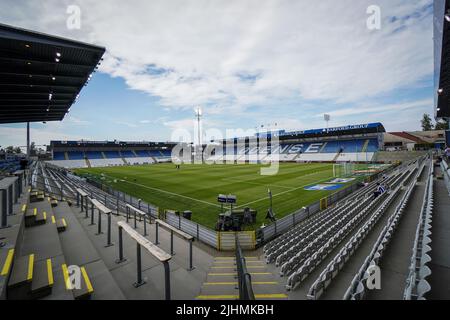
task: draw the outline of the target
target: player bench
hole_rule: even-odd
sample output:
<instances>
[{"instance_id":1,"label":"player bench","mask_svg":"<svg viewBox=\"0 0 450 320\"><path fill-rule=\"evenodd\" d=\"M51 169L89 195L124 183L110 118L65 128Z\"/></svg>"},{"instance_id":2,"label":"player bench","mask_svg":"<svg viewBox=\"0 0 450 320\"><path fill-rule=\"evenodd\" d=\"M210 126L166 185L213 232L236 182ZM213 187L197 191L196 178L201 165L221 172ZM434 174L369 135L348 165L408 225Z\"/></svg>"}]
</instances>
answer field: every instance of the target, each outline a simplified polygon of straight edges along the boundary
<instances>
[{"instance_id":1,"label":"player bench","mask_svg":"<svg viewBox=\"0 0 450 320\"><path fill-rule=\"evenodd\" d=\"M141 248L143 248L152 256L162 263L164 267L165 273L165 300L171 300L170 283L170 273L169 260L171 259L171 255L170 255L158 247L143 236L141 235L124 221L117 222L119 234L119 258L115 263L120 263L126 261L123 255L123 243L122 234L124 230L130 237L136 241L137 250L136 252L137 280L134 284L135 288L145 284L145 282L142 278Z\"/></svg>"}]
</instances>

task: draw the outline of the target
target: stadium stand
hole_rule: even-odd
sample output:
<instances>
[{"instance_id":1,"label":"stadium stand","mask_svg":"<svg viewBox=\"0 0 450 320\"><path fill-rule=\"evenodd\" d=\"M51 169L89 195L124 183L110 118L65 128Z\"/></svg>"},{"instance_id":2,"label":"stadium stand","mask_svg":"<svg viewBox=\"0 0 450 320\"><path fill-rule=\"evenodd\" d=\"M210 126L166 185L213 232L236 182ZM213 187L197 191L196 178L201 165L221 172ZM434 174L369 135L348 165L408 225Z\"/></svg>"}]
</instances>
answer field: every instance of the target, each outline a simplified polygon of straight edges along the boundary
<instances>
[{"instance_id":1,"label":"stadium stand","mask_svg":"<svg viewBox=\"0 0 450 320\"><path fill-rule=\"evenodd\" d=\"M260 137L259 133L254 137L249 137L237 139L220 141L212 141L215 145L215 151L211 156L207 157L207 161L217 162L226 161L249 162L281 161L312 162L332 162L336 161L341 162L368 162L372 161L375 154L380 148L385 130L383 126L379 123L374 123L370 124L349 126L325 129L316 129L303 131L289 132L281 131L265 135L269 137L268 142L273 140L271 135L275 135L279 139L276 146L271 142L264 146L259 147L255 137Z\"/></svg>"},{"instance_id":2,"label":"stadium stand","mask_svg":"<svg viewBox=\"0 0 450 320\"><path fill-rule=\"evenodd\" d=\"M175 144L171 143L153 142L129 142L107 141L51 141L50 147L53 152L53 160L49 160L48 163L70 169L72 168L101 167L125 165L133 165L152 164L158 162L164 162L171 161L171 150Z\"/></svg>"},{"instance_id":3,"label":"stadium stand","mask_svg":"<svg viewBox=\"0 0 450 320\"><path fill-rule=\"evenodd\" d=\"M427 155L395 169L380 182L389 186L389 191L374 199L372 195L377 182L373 182L357 191L336 205L323 211L295 227L264 246L264 253L268 264L274 263L279 270L281 276L288 276L286 283L287 289L293 291L293 296L298 297L297 292L304 293L308 299L331 298L339 298L339 293L345 299L361 299L378 293L377 299L389 298L400 299L423 299L425 294L431 292L431 287L426 278L430 276L430 247L430 226L433 203L432 197L433 181L432 161ZM402 276L403 281L399 280L397 271L392 286L385 285L385 291L367 293L366 283L369 266L380 265L383 269L382 258L388 244L392 241L402 249L406 261L411 260L411 267L403 262ZM410 225L416 215L410 213L404 219L405 211L418 209L422 209L419 220L411 224L417 226L416 238L413 242L410 227L401 231L405 234L409 234L409 243L403 234L398 240L393 234L399 227L401 219L406 220ZM341 282L348 282L348 264L357 265L358 260L363 264L345 293ZM399 252L397 248L392 259L388 260L392 269L393 259L400 269ZM408 260L406 250L410 243L414 251ZM417 199L423 199L422 206L408 204ZM362 250L366 250L370 254L363 260ZM304 280L313 275L314 282ZM332 252L337 252L332 258L327 258ZM327 266L319 268L325 261ZM387 270L382 273L387 278ZM378 235L374 240L373 232ZM360 250L363 243L366 248ZM421 185L424 180L427 185ZM379 221L384 221L381 226ZM372 238L369 242L366 238Z\"/></svg>"}]
</instances>

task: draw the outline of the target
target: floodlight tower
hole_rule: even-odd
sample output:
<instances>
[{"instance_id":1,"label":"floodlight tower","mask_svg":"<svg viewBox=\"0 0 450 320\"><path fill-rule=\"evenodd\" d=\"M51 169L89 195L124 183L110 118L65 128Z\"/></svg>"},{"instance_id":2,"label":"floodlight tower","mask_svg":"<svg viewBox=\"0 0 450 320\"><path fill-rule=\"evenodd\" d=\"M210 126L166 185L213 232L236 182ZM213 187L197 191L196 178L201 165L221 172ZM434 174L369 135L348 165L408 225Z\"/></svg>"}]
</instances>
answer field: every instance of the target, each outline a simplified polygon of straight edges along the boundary
<instances>
[{"instance_id":1,"label":"floodlight tower","mask_svg":"<svg viewBox=\"0 0 450 320\"><path fill-rule=\"evenodd\" d=\"M198 131L198 149L197 149L201 154L201 159L203 163L202 143L201 142L201 129L200 124L202 115L202 111L200 107L197 107L195 113L197 119Z\"/></svg>"},{"instance_id":2,"label":"floodlight tower","mask_svg":"<svg viewBox=\"0 0 450 320\"><path fill-rule=\"evenodd\" d=\"M326 123L326 127L328 130L328 124L331 118L332 117L328 114L324 114L324 119Z\"/></svg>"}]
</instances>

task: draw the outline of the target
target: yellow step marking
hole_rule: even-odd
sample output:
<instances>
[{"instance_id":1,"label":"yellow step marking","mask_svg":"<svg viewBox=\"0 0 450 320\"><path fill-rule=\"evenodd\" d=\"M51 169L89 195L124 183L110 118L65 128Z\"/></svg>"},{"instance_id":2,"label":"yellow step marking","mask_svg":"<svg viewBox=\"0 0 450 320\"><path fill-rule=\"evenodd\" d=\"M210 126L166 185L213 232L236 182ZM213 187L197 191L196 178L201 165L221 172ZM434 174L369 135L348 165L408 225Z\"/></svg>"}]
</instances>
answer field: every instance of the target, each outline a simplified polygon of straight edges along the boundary
<instances>
[{"instance_id":1,"label":"yellow step marking","mask_svg":"<svg viewBox=\"0 0 450 320\"><path fill-rule=\"evenodd\" d=\"M52 201L51 200L49 196L48 198L48 202Z\"/></svg>"},{"instance_id":2,"label":"yellow step marking","mask_svg":"<svg viewBox=\"0 0 450 320\"><path fill-rule=\"evenodd\" d=\"M26 210L27 206L25 203L22 207L22 212L23 214Z\"/></svg>"},{"instance_id":3,"label":"yellow step marking","mask_svg":"<svg viewBox=\"0 0 450 320\"><path fill-rule=\"evenodd\" d=\"M72 284L70 280L68 271L66 263L62 265L62 269L65 285L67 290L71 290L72 288Z\"/></svg>"},{"instance_id":4,"label":"yellow step marking","mask_svg":"<svg viewBox=\"0 0 450 320\"><path fill-rule=\"evenodd\" d=\"M200 295L195 298L202 300L215 300L234 299L238 299L240 295ZM255 294L255 298L258 299L283 299L289 297L285 294Z\"/></svg>"},{"instance_id":5,"label":"yellow step marking","mask_svg":"<svg viewBox=\"0 0 450 320\"><path fill-rule=\"evenodd\" d=\"M64 218L62 218L62 222L64 227L67 227L67 224Z\"/></svg>"},{"instance_id":6,"label":"yellow step marking","mask_svg":"<svg viewBox=\"0 0 450 320\"><path fill-rule=\"evenodd\" d=\"M47 268L48 278L48 282L49 286L53 286L54 282L53 275L52 264L51 259L47 259Z\"/></svg>"},{"instance_id":7,"label":"yellow step marking","mask_svg":"<svg viewBox=\"0 0 450 320\"><path fill-rule=\"evenodd\" d=\"M203 284L206 285L236 285L239 283L237 282L207 282ZM275 281L269 281L267 282L252 282L252 285L275 285L279 283Z\"/></svg>"},{"instance_id":8,"label":"yellow step marking","mask_svg":"<svg viewBox=\"0 0 450 320\"><path fill-rule=\"evenodd\" d=\"M85 269L85 267L81 267L81 272L85 281L87 288L88 292L91 293L94 291L92 285Z\"/></svg>"},{"instance_id":9,"label":"yellow step marking","mask_svg":"<svg viewBox=\"0 0 450 320\"><path fill-rule=\"evenodd\" d=\"M43 215L44 220L48 219L47 218L47 214L44 210Z\"/></svg>"},{"instance_id":10,"label":"yellow step marking","mask_svg":"<svg viewBox=\"0 0 450 320\"><path fill-rule=\"evenodd\" d=\"M4 264L0 275L3 276L7 275L9 272L12 262L14 255L14 249L9 249L6 259Z\"/></svg>"},{"instance_id":11,"label":"yellow step marking","mask_svg":"<svg viewBox=\"0 0 450 320\"><path fill-rule=\"evenodd\" d=\"M235 273L208 273L208 275L215 276L221 276L238 275ZM267 272L262 272L258 273L250 273L250 275L270 275L273 273Z\"/></svg>"},{"instance_id":12,"label":"yellow step marking","mask_svg":"<svg viewBox=\"0 0 450 320\"><path fill-rule=\"evenodd\" d=\"M34 254L30 254L29 256L28 271L27 277L27 281L32 281L33 275L34 259Z\"/></svg>"},{"instance_id":13,"label":"yellow step marking","mask_svg":"<svg viewBox=\"0 0 450 320\"><path fill-rule=\"evenodd\" d=\"M51 218L52 218L52 223L55 224L56 222L55 216L53 214Z\"/></svg>"},{"instance_id":14,"label":"yellow step marking","mask_svg":"<svg viewBox=\"0 0 450 320\"><path fill-rule=\"evenodd\" d=\"M35 217L37 214L37 207L36 209L35 207L33 212L35 213L33 213Z\"/></svg>"}]
</instances>

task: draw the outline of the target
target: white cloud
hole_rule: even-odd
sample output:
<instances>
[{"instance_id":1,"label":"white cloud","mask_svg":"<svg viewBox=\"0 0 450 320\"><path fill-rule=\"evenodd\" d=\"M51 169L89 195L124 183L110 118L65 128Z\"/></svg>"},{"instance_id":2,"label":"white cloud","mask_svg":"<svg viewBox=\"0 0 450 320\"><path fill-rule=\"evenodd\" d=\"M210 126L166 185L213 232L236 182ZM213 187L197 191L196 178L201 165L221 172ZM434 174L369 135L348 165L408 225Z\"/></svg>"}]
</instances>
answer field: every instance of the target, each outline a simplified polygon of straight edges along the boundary
<instances>
[{"instance_id":1,"label":"white cloud","mask_svg":"<svg viewBox=\"0 0 450 320\"><path fill-rule=\"evenodd\" d=\"M337 102L352 102L386 93L398 88L414 85L432 73L432 15L422 13L422 7L432 2L428 0L414 0L402 1L382 0L377 3L381 8L383 22L381 31L369 31L366 27L366 9L373 1L336 0L308 1L244 1L236 0L211 2L207 0L135 1L130 2L117 0L106 3L93 0L78 0L82 13L82 29L77 35L106 46L108 50L101 70L115 76L123 77L130 87L160 97L162 104L169 107L188 108L197 105L219 104L225 107L261 104L288 96L300 96L307 99L331 99ZM65 7L55 0L38 5L28 2L29 9L33 9L33 22L24 22L54 34L52 26L66 20L61 10ZM55 29L73 36L73 31ZM399 17L396 21L389 20L393 16Z\"/></svg>"},{"instance_id":2,"label":"white cloud","mask_svg":"<svg viewBox=\"0 0 450 320\"><path fill-rule=\"evenodd\" d=\"M362 106L359 108L350 108L342 109L335 111L328 112L331 116L336 117L345 117L353 115L358 115L372 113L397 112L397 113L408 109L423 108L430 108L434 103L433 99L424 99L420 100L411 102L402 102L394 104L388 104L372 106ZM324 115L316 115L321 117Z\"/></svg>"}]
</instances>

